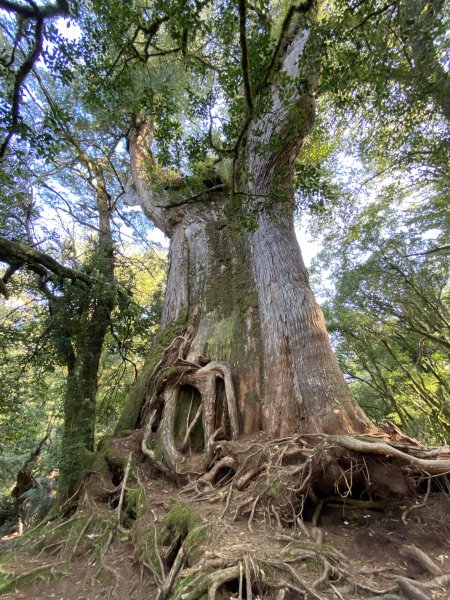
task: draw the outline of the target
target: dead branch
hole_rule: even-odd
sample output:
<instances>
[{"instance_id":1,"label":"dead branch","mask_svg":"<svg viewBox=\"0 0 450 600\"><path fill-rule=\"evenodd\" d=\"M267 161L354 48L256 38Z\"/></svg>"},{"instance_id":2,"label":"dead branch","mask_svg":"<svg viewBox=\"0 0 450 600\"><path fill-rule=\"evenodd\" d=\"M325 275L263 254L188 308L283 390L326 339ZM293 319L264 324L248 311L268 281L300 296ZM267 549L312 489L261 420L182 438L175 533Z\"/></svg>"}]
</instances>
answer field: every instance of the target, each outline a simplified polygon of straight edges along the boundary
<instances>
[{"instance_id":1,"label":"dead branch","mask_svg":"<svg viewBox=\"0 0 450 600\"><path fill-rule=\"evenodd\" d=\"M165 600L169 595L180 572L184 565L186 561L186 552L183 544L178 551L169 573L160 586L158 593L157 600Z\"/></svg>"},{"instance_id":2,"label":"dead branch","mask_svg":"<svg viewBox=\"0 0 450 600\"><path fill-rule=\"evenodd\" d=\"M202 404L200 404L192 421L188 426L186 430L186 433L182 444L181 449L182 452L186 451L187 448L189 444L190 434L191 436L192 431L196 425L202 413L202 408L203 410Z\"/></svg>"},{"instance_id":3,"label":"dead branch","mask_svg":"<svg viewBox=\"0 0 450 600\"><path fill-rule=\"evenodd\" d=\"M252 506L250 514L248 521L247 526L250 532L253 533L253 528L252 530L251 524L253 520L257 504L261 496L262 495L258 495L254 500Z\"/></svg>"}]
</instances>

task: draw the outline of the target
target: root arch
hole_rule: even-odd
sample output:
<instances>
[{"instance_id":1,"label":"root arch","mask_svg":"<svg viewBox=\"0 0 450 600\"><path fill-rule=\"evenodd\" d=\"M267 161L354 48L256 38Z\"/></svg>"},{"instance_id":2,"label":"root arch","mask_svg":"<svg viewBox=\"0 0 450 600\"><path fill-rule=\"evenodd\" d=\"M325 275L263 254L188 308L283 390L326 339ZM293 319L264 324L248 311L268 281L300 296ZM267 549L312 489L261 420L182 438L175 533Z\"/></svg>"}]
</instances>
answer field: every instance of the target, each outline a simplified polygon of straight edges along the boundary
<instances>
[{"instance_id":1,"label":"root arch","mask_svg":"<svg viewBox=\"0 0 450 600\"><path fill-rule=\"evenodd\" d=\"M172 367L160 364L157 372L154 373L155 389L150 401L147 405L142 450L155 467L167 474L187 475L192 471L199 474L206 468L213 455L215 442L219 439L231 441L237 439L240 433L239 415L230 368L225 361L211 361L204 365L189 362L179 356ZM185 420L178 418L181 410L181 401L187 390L191 390L192 394ZM200 430L202 435L201 452L198 452L198 444L191 443L194 433ZM193 397L197 397L197 405L194 407Z\"/></svg>"}]
</instances>

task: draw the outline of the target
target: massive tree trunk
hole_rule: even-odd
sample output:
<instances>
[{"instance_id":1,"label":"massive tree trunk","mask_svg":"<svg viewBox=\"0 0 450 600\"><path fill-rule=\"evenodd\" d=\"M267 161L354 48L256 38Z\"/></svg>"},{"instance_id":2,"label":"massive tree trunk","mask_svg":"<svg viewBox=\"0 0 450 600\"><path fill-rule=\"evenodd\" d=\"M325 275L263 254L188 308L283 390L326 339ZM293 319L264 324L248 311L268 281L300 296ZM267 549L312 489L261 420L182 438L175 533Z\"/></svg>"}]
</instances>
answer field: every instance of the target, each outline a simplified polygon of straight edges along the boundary
<instances>
[{"instance_id":1,"label":"massive tree trunk","mask_svg":"<svg viewBox=\"0 0 450 600\"><path fill-rule=\"evenodd\" d=\"M148 217L170 237L170 268L161 326L164 332L175 323L185 322L179 345L167 338L158 363L154 356L140 383L140 401L147 399L152 431L158 430L166 442L165 462L172 466L180 460L180 448L190 424L189 413L181 433L177 431L177 413L182 412L186 385L195 388L202 396L204 449L218 436L230 437L262 430L271 438L296 433L351 433L369 431L371 424L352 397L330 346L322 313L313 296L294 230L294 162L312 126L314 118L314 76L305 77L300 64L309 33L304 27L305 15L301 10L292 20L283 35L268 84L262 89L245 125L245 142L239 150L235 164L239 172L228 191L209 190L202 195L175 201L169 190L157 192L148 184L154 163L150 148L153 131L151 119L137 121L130 137L130 151L135 185L140 202ZM176 366L175 377L161 375L156 383L156 372ZM203 385L208 368L213 375L205 389ZM249 217L254 227L242 226L243 216ZM226 390L228 374L232 382L232 390ZM228 420L230 424L217 433L219 426ZM236 209L236 197L244 199Z\"/></svg>"},{"instance_id":2,"label":"massive tree trunk","mask_svg":"<svg viewBox=\"0 0 450 600\"><path fill-rule=\"evenodd\" d=\"M192 200L160 208L167 198L153 193L146 185L145 170L151 162L149 150L151 131L147 123L135 128L130 146L137 189L145 212L170 238L170 265L161 323L162 331L169 330L177 322L183 331L189 328L189 339L177 364L205 366L213 361L224 362L217 369L223 368L231 376L234 396L239 408L239 415L233 435L241 432L252 433L262 428L261 382L262 378L261 343L257 294L252 276L250 236L247 231L241 230L225 213L230 194L221 190L208 192ZM205 445L213 427L217 429L221 416L215 413L207 424L204 416ZM221 375L220 380L225 389L227 376ZM213 394L222 395L219 388ZM174 341L167 338L167 345ZM225 407L225 412L234 411Z\"/></svg>"}]
</instances>

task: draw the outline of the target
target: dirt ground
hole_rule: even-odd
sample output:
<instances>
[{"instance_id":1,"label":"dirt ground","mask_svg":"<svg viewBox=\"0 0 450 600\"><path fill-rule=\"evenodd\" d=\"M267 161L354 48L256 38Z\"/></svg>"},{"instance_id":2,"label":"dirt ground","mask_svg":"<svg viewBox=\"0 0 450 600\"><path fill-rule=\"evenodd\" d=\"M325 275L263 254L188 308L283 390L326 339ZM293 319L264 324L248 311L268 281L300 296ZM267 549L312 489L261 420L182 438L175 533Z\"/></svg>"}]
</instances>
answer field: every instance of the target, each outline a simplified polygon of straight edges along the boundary
<instances>
[{"instance_id":1,"label":"dirt ground","mask_svg":"<svg viewBox=\"0 0 450 600\"><path fill-rule=\"evenodd\" d=\"M389 589L398 575L419 581L428 579L430 575L418 561L401 551L405 545L419 547L443 573L450 573L450 500L441 494L430 495L426 506L411 513L406 525L395 511L379 514L365 510L346 509L345 505L323 509L319 522L323 537L323 543L331 546L348 561L354 571L364 574L364 580L369 579L371 589L381 591ZM52 555L51 548L43 551L36 557L27 555L25 547L19 548L9 567L17 575L51 565L51 573L47 572L29 586L3 595L5 600L54 598L60 600L94 600L103 598L156 599L157 590L152 576L137 560L135 548L129 541L114 540L105 557L106 569L101 569L88 552L89 538L69 564ZM215 523L214 533L204 553L210 556L214 554L232 556L280 557L293 532L279 530L257 522L252 523L253 534L249 531L247 519L232 523L230 518L219 519L223 507L195 501L195 510L206 520ZM337 583L332 588L322 591L322 598L353 599L375 596L372 592ZM155 493L154 513L162 515L175 500L190 501L181 494L162 486ZM302 577L311 582L320 574L320 566L306 562L301 564L299 571ZM442 587L427 592L429 599L450 599L450 590ZM230 592L229 598L237 597L237 593ZM116 575L112 575L108 569L113 569Z\"/></svg>"},{"instance_id":2,"label":"dirt ground","mask_svg":"<svg viewBox=\"0 0 450 600\"><path fill-rule=\"evenodd\" d=\"M381 510L378 505L371 508L369 503L353 503L343 498L330 498L318 509L305 515L305 521L294 528L283 528L262 509L239 511L245 493L218 487L215 494L199 494L190 489L179 489L170 481L142 468L140 484L145 491L145 506L138 522L132 514L130 521L109 537L100 554L94 550L100 534L86 527L79 532L71 556L64 555L65 538L52 541L44 529L33 537L18 539L0 558L0 573L7 571L22 579L20 586L2 595L5 600L33 599L86 600L125 598L132 600L157 598L157 588L152 570L140 557L136 542L136 527L143 528L161 523L174 502L182 502L204 522L210 524L210 533L197 552L195 561L223 564L252 564L254 571L259 568L263 579L265 574L259 565L280 566L305 585L301 591L290 590L279 598L354 600L365 598L409 598L415 600L450 600L450 555L450 496L443 490L431 491L423 505L423 496L416 499L391 504ZM102 517L114 521L118 504L111 501L112 495L95 496L90 490L90 498L79 511L67 517L67 525L75 524L78 518ZM220 587L218 598L225 600L240 597L236 581ZM408 589L408 583L398 586L399 580L417 582L414 590ZM264 592L253 593L253 600L266 597ZM243 600L248 598L245 589L240 593ZM134 449L131 445L122 449L125 453ZM435 584L427 587L426 583L434 580Z\"/></svg>"}]
</instances>

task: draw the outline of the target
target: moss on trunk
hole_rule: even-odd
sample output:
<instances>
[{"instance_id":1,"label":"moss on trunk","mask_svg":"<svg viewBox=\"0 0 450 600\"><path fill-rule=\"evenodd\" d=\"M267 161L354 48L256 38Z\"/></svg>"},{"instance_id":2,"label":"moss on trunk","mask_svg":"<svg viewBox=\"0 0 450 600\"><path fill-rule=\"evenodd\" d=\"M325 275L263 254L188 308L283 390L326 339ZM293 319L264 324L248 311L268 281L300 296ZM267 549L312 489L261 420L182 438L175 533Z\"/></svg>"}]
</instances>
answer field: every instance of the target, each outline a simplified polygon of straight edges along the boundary
<instances>
[{"instance_id":1,"label":"moss on trunk","mask_svg":"<svg viewBox=\"0 0 450 600\"><path fill-rule=\"evenodd\" d=\"M150 351L147 355L143 366L136 381L130 390L122 413L116 428L116 434L120 435L134 429L138 425L141 409L145 399L151 395L153 387L156 383L153 379L155 368L162 359L165 351L176 337L182 334L187 324L187 313L181 314L176 322L166 327L158 332L153 339Z\"/></svg>"}]
</instances>

